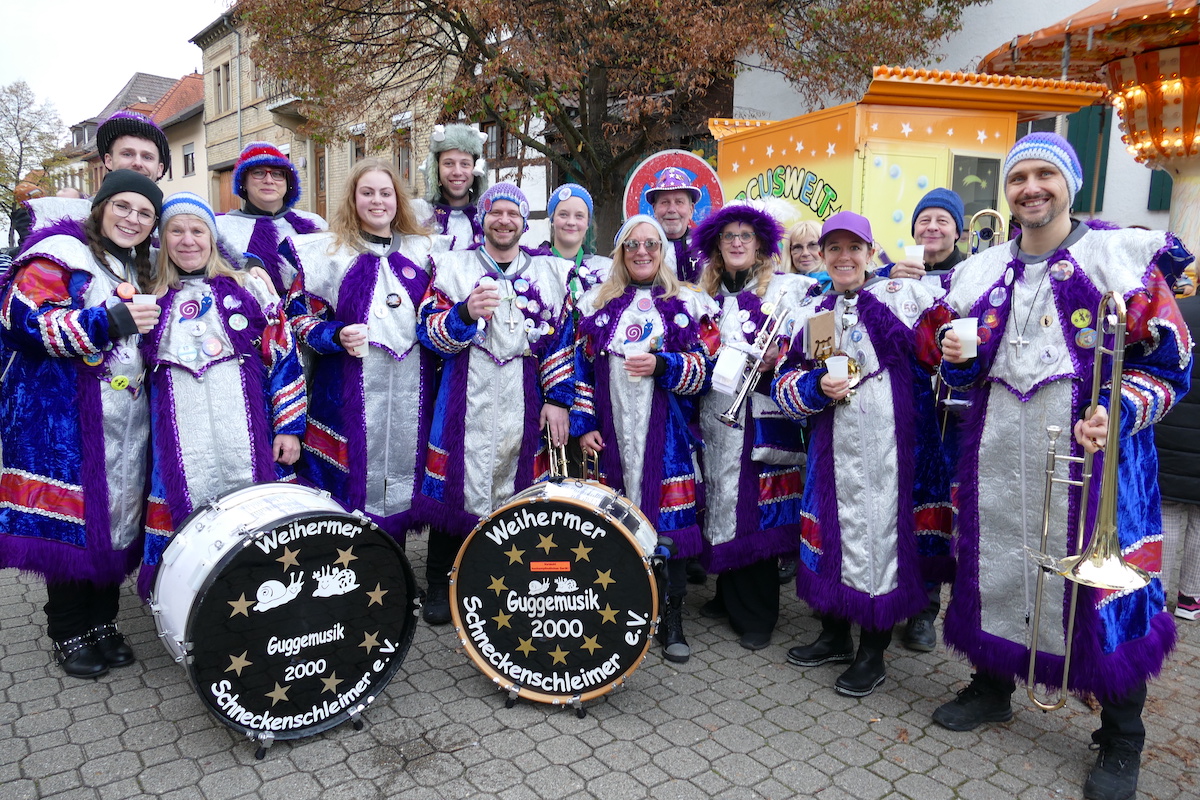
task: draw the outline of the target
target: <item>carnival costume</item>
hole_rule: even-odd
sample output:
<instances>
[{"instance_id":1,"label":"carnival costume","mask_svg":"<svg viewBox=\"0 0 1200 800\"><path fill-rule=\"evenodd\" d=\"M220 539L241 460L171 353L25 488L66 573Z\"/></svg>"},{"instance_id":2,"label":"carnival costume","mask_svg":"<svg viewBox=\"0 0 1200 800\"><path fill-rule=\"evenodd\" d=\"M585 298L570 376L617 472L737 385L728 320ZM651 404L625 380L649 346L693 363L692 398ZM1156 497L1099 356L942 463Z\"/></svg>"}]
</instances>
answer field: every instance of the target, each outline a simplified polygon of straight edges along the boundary
<instances>
[{"instance_id":1,"label":"carnival costume","mask_svg":"<svg viewBox=\"0 0 1200 800\"><path fill-rule=\"evenodd\" d=\"M433 279L420 311L420 342L444 359L418 507L424 507L429 522L455 538L467 535L482 516L491 512L516 491L523 490L545 474L546 464L541 456L539 415L546 401L569 409L573 396L573 360L574 331L566 281L571 264L563 259L521 251L505 272L500 270L485 248L440 254L433 259ZM471 321L465 303L477 284L495 282L500 293L501 303L489 320Z\"/></svg>"},{"instance_id":2,"label":"carnival costume","mask_svg":"<svg viewBox=\"0 0 1200 800\"><path fill-rule=\"evenodd\" d=\"M163 550L185 520L197 507L237 487L291 477L292 470L272 461L274 435L304 435L306 400L304 380L290 327L279 300L261 279L247 274L244 286L229 276L181 275L179 289L170 288L158 302L163 310L157 326L143 338L143 353L150 371L152 453L151 489L147 507L144 565L139 576L139 592L149 598Z\"/></svg>"},{"instance_id":3,"label":"carnival costume","mask_svg":"<svg viewBox=\"0 0 1200 800\"><path fill-rule=\"evenodd\" d=\"M280 244L289 237L325 231L328 225L320 215L292 209L301 196L299 174L292 162L273 146L263 142L252 142L244 149L235 166L233 191L236 196L246 198L245 181L249 170L256 168L284 169L288 174L288 186L281 209L275 214L254 207L248 203L245 209L230 211L217 217L221 251L238 267L254 266L253 259L257 259L269 275L275 291L282 297L287 297L295 276L295 268L280 255Z\"/></svg>"},{"instance_id":4,"label":"carnival costume","mask_svg":"<svg viewBox=\"0 0 1200 800\"><path fill-rule=\"evenodd\" d=\"M1039 544L1045 476L1045 447L1013 444L1040 441L1037 433L1054 424L1069 432L1089 401L1092 364L1100 338L1094 316L1103 292L1116 291L1128 305L1128 331L1122 392L1118 525L1124 558L1153 573L1159 569L1161 548L1157 462L1151 428L1187 389L1191 341L1163 274L1174 276L1192 258L1171 234L1133 230L1095 230L1078 223L1065 241L1043 260L1032 262L1018 250L1018 243L989 249L958 270L946 301L956 313L980 319L978 358L961 365L942 363L942 376L953 389L970 389L971 406L964 417L958 478L959 543L957 573L945 624L945 641L994 678L1024 679L1029 665L1029 628L1037 566L1023 555L1025 546ZM1175 639L1173 622L1163 611L1163 584L1155 577L1147 587L1124 593L1080 587L1069 690L1094 693L1101 701L1125 696L1158 672ZM1042 614L1036 679L1047 686L1061 686L1065 615L1069 586L1051 581L1047 588L1050 612ZM1069 504L1053 504L1050 514L1050 555L1060 558L1073 551L1079 500L1074 492ZM1096 511L1100 480L1092 480L1091 515ZM1095 455L1094 472L1100 473L1104 454ZM1071 454L1083 453L1071 437ZM1107 387L1100 403L1108 407Z\"/></svg>"},{"instance_id":5,"label":"carnival costume","mask_svg":"<svg viewBox=\"0 0 1200 800\"><path fill-rule=\"evenodd\" d=\"M787 416L808 420L810 431L797 594L819 613L861 624L865 630L886 631L927 604L924 581L949 578L951 514L945 465L940 450L930 376L941 357L929 333L917 324L925 317L949 318L927 287L916 281L869 278L856 292L804 300L788 362L771 388L773 397ZM803 352L803 325L815 314L832 309L838 349L857 361L862 379L846 402L836 404L823 393L819 384L827 369Z\"/></svg>"},{"instance_id":6,"label":"carnival costume","mask_svg":"<svg viewBox=\"0 0 1200 800\"><path fill-rule=\"evenodd\" d=\"M444 237L393 234L390 243L364 242L365 251L336 245L332 232L289 239L284 251L298 272L288 307L297 339L317 353L310 389L310 405L302 475L352 508L360 509L401 543L407 531L420 524L414 515L414 499L423 470L434 379L433 360L417 341L417 310L429 286L429 256L445 252L450 242ZM347 353L339 341L340 329L349 324L367 324L369 345L362 359Z\"/></svg>"},{"instance_id":7,"label":"carnival costume","mask_svg":"<svg viewBox=\"0 0 1200 800\"><path fill-rule=\"evenodd\" d=\"M452 237L451 250L467 250L484 242L483 230L475 203L488 187L486 162L483 158L483 145L488 135L471 125L456 123L448 125L435 125L430 136L430 150L421 168L426 187L425 197L413 200L415 217L424 225L433 229L435 233ZM439 158L440 154L450 150L459 150L472 156L475 160L472 171L473 179L468 196L472 202L464 206L454 207L445 202L441 191Z\"/></svg>"}]
</instances>

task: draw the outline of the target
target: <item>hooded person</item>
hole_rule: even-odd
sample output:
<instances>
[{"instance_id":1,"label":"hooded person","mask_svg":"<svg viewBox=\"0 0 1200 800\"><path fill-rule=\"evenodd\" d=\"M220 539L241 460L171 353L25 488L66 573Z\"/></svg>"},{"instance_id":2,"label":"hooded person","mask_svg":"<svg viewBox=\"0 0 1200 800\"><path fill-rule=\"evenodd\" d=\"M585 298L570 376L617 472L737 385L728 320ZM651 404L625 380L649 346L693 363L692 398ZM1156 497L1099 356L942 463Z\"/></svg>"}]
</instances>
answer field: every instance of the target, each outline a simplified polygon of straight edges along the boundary
<instances>
[{"instance_id":1,"label":"hooded person","mask_svg":"<svg viewBox=\"0 0 1200 800\"><path fill-rule=\"evenodd\" d=\"M149 424L144 362L136 341L156 324L160 307L143 293L151 280L149 240L162 205L162 193L150 178L127 169L107 174L86 220L64 219L32 235L0 289L0 339L6 352L4 383L0 396L0 437L4 442L0 472L0 566L38 573L47 581L47 631L63 672L74 677L97 677L134 661L134 653L116 627L120 584L140 560Z\"/></svg>"},{"instance_id":2,"label":"hooded person","mask_svg":"<svg viewBox=\"0 0 1200 800\"><path fill-rule=\"evenodd\" d=\"M483 149L487 134L472 126L460 123L445 125L435 125L430 137L430 150L421 168L426 187L424 200L416 203L417 215L437 233L452 236L454 240L453 249L468 249L483 242L483 231L478 218L476 204L488 186Z\"/></svg>"},{"instance_id":3,"label":"hooded person","mask_svg":"<svg viewBox=\"0 0 1200 800\"><path fill-rule=\"evenodd\" d=\"M574 329L567 283L572 263L563 259L527 250L518 245L529 215L529 202L517 185L501 181L482 193L476 213L485 238L482 247L433 254L430 286L421 305L418 338L443 361L431 428L422 486L414 507L433 528L427 570L429 594L424 613L426 620L437 625L449 621L448 573L459 544L480 520L513 495L549 473L541 430L548 427L555 445L566 445L568 430L567 412L574 398Z\"/></svg>"},{"instance_id":4,"label":"hooded person","mask_svg":"<svg viewBox=\"0 0 1200 800\"><path fill-rule=\"evenodd\" d=\"M1034 677L1044 687L1094 695L1101 705L1100 726L1091 736L1099 755L1084 785L1084 796L1094 800L1135 796L1145 733L1142 715L1148 679L1160 670L1175 641L1174 620L1165 612L1162 581L1160 499L1152 428L1188 389L1192 342L1170 287L1192 256L1170 232L1099 228L1071 219L1069 209L1084 180L1078 157L1068 141L1052 133L1033 133L1018 141L1002 164L1002 183L1010 209L1022 232L1015 240L970 257L955 273L945 301L958 316L978 319L973 356L955 331L943 334L941 376L949 387L966 392L971 404L964 414L959 447L957 563L944 632L946 643L969 659L975 670L971 683L933 713L934 721L955 732L1011 719L1014 685L1029 675L1039 565L1025 555L1025 544L1040 542L1046 478L1047 425L1066 432L1057 445L1075 458L1094 452L1096 474L1118 448L1116 529L1122 557L1153 575L1148 584L1117 591L1080 586L1076 606L1069 603L1073 583L1047 575L1043 588ZM1107 383L1100 390L1098 408L1091 408L1093 361L1114 344L1106 319L1116 313L1100 301L1113 293L1127 308L1124 363L1117 406ZM1075 487L1048 506L1048 555L1057 560L1074 553L1081 500ZM1067 623L1073 624L1071 670L1064 676ZM1091 480L1088 509L1097 509L1102 480ZM1118 440L1109 440L1108 421L1120 409Z\"/></svg>"},{"instance_id":5,"label":"hooded person","mask_svg":"<svg viewBox=\"0 0 1200 800\"><path fill-rule=\"evenodd\" d=\"M285 297L295 276L295 269L279 254L279 247L283 240L293 235L319 232L328 229L326 221L317 214L293 209L301 196L300 175L291 160L273 145L266 142L251 142L241 151L233 171L233 193L243 201L240 209L228 212L217 217L221 248L239 269L261 264L270 278L274 291Z\"/></svg>"}]
</instances>

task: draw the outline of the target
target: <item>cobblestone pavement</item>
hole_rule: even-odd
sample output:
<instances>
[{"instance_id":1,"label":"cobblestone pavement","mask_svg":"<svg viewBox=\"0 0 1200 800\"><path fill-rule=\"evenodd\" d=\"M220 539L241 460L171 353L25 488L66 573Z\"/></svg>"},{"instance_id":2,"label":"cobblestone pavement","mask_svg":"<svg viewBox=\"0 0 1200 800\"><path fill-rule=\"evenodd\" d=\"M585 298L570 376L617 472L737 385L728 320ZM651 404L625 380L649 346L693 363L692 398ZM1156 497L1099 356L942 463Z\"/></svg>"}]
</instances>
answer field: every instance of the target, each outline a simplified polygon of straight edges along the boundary
<instances>
[{"instance_id":1,"label":"cobblestone pavement","mask_svg":"<svg viewBox=\"0 0 1200 800\"><path fill-rule=\"evenodd\" d=\"M801 669L785 664L786 647L812 639L819 627L809 610L785 587L782 617L772 645L758 652L742 650L726 624L701 617L696 609L711 596L712 585L690 588L684 623L694 655L685 666L665 662L656 647L624 687L588 704L584 720L566 709L520 701L513 709L459 649L452 628L420 625L402 671L366 714L366 729L356 732L348 723L318 736L277 744L258 762L252 744L211 717L156 637L152 616L126 585L120 621L139 655L139 662L94 681L66 678L52 662L41 609L46 597L39 579L0 570L0 795L6 800L33 798L200 798L204 800L340 798L657 798L886 798L998 800L1077 797L1094 757L1086 745L1099 715L1075 698L1059 713L1038 713L1019 690L1013 722L956 734L932 724L928 715L969 678L969 668L944 648L922 655L893 645L888 655L888 679L870 698L841 698L832 689L838 665ZM1179 647L1150 691L1146 715L1149 731L1139 797L1160 800L1200 797L1200 623L1181 622ZM414 545L420 563L425 545Z\"/></svg>"}]
</instances>

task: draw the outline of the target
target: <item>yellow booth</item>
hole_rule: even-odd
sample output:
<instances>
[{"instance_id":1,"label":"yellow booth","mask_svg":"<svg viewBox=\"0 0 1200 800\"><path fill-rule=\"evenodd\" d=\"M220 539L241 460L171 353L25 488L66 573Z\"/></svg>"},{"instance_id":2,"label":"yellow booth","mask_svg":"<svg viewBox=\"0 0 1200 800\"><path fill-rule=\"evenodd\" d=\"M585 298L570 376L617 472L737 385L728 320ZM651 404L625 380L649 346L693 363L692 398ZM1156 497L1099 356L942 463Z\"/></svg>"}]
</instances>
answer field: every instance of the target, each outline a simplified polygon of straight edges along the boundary
<instances>
[{"instance_id":1,"label":"yellow booth","mask_svg":"<svg viewBox=\"0 0 1200 800\"><path fill-rule=\"evenodd\" d=\"M1019 122L1074 112L1105 98L1107 91L1103 84L882 66L877 67L864 99L782 121L711 119L708 127L718 142L718 174L726 201L745 199L762 201L787 227L802 219L822 220L841 210L853 210L869 218L878 243L887 251L912 243L910 219L918 200L933 187L953 188L964 200L967 218L983 209L997 209L1006 221L1009 214L998 179L1003 157L1016 141Z\"/></svg>"}]
</instances>

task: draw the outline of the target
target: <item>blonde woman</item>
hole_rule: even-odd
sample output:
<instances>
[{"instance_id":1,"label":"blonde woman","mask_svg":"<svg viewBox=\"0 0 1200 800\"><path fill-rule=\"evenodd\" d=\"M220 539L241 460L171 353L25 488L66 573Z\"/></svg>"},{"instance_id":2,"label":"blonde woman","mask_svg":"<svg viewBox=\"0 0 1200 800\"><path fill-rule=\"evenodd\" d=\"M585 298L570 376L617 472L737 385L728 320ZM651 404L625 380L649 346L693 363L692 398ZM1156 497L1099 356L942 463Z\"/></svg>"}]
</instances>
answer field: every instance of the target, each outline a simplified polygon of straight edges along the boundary
<instances>
[{"instance_id":1,"label":"blonde woman","mask_svg":"<svg viewBox=\"0 0 1200 800\"><path fill-rule=\"evenodd\" d=\"M818 241L821 233L821 224L812 220L803 220L788 229L784 257L785 271L808 275L818 281L823 289L828 288L830 279L825 267Z\"/></svg>"},{"instance_id":2,"label":"blonde woman","mask_svg":"<svg viewBox=\"0 0 1200 800\"><path fill-rule=\"evenodd\" d=\"M164 202L159 229L161 246L153 290L163 311L155 328L143 339L142 347L150 378L152 463L151 490L146 513L146 539L138 588L145 598L150 594L163 550L184 520L206 501L245 484L288 478L300 453L300 436L305 428L306 392L296 349L280 301L267 283L256 276L234 270L218 251L216 221L212 208L198 195L181 191Z\"/></svg>"},{"instance_id":3,"label":"blonde woman","mask_svg":"<svg viewBox=\"0 0 1200 800\"><path fill-rule=\"evenodd\" d=\"M685 559L702 554L702 539L697 521L696 489L697 473L688 423L695 398L709 390L713 358L719 346L716 302L694 287L681 285L676 276L673 251L659 222L644 214L628 219L617 235L611 271L605 282L585 293L580 300L576 358L577 392L571 416L571 433L578 436L585 453L598 453L604 482L624 492L643 512L660 533L674 540L675 552L668 564L667 600L660 634L666 659L682 664L691 656L682 628L682 608L686 587Z\"/></svg>"}]
</instances>

